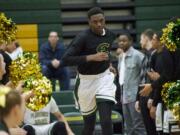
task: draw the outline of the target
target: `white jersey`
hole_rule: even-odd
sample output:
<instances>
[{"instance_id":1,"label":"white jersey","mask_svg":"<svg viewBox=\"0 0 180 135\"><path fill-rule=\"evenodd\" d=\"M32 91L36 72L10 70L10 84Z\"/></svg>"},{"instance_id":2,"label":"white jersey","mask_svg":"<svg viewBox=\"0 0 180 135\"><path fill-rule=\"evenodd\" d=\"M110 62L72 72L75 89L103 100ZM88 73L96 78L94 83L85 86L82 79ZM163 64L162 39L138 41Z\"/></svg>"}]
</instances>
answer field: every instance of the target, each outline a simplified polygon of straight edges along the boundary
<instances>
[{"instance_id":1,"label":"white jersey","mask_svg":"<svg viewBox=\"0 0 180 135\"><path fill-rule=\"evenodd\" d=\"M54 99L52 97L50 101L43 109L42 109L38 111L34 112L27 108L26 107L24 118L24 122L25 124L36 125L40 125L49 124L50 122L50 113L54 113L59 111L58 107Z\"/></svg>"}]
</instances>

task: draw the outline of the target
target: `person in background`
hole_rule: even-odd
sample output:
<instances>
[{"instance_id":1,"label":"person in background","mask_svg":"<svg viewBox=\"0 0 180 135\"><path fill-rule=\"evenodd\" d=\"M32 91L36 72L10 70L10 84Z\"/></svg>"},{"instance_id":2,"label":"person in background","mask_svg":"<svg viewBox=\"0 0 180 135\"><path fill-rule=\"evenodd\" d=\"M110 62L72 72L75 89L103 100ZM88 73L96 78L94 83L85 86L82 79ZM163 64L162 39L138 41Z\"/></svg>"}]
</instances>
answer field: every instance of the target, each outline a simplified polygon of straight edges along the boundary
<instances>
[{"instance_id":1,"label":"person in background","mask_svg":"<svg viewBox=\"0 0 180 135\"><path fill-rule=\"evenodd\" d=\"M41 45L39 54L39 58L42 69L42 71L43 75L44 75L51 80L54 79L60 80L59 81L61 91L62 90L68 90L69 88L70 78L68 70L66 67L60 67L61 63L61 59L65 51L65 49L62 43L60 42L59 41L58 33L54 31L51 31L49 34L48 42L45 42L47 43Z\"/></svg>"},{"instance_id":2,"label":"person in background","mask_svg":"<svg viewBox=\"0 0 180 135\"><path fill-rule=\"evenodd\" d=\"M12 44L13 48L14 46L16 47L12 49L13 50L9 52L12 52L7 54L11 57L12 60L18 59L17 58L23 54L23 50L21 46L19 45L18 41L16 41L12 42L13 46ZM12 48L8 48L10 49Z\"/></svg>"},{"instance_id":3,"label":"person in background","mask_svg":"<svg viewBox=\"0 0 180 135\"><path fill-rule=\"evenodd\" d=\"M16 46L12 43L11 43L7 45L5 44L1 44L0 47L0 55L1 53L4 59L4 61L6 65L5 66L6 73L4 75L2 81L1 79L1 83L5 85L5 84L9 82L9 65L11 64L12 60L10 56L9 57L8 53L12 53L14 51L15 47Z\"/></svg>"},{"instance_id":4,"label":"person in background","mask_svg":"<svg viewBox=\"0 0 180 135\"><path fill-rule=\"evenodd\" d=\"M136 111L135 108L136 97L140 81L140 77L142 65L142 63L144 59L144 54L136 50L132 47L132 44L133 40L129 33L123 33L118 36L118 44L121 49L122 47L123 53L120 54L118 61L119 85L120 83L121 91L121 97L122 107L125 125L125 133L128 135L146 135L146 131L144 125L141 114Z\"/></svg>"},{"instance_id":5,"label":"person in background","mask_svg":"<svg viewBox=\"0 0 180 135\"><path fill-rule=\"evenodd\" d=\"M150 65L151 55L153 51L152 47L152 43L151 42L154 32L152 29L147 29L143 32L142 33L140 39L141 49L142 47L142 52L144 53L145 57L144 61L143 62L142 73L140 85L144 84L150 82L150 79L148 75L147 74L148 71L150 71ZM135 105L136 111L141 112L146 129L147 133L147 135L157 135L155 123L154 118L153 120L150 116L150 111L149 111L151 107L153 101L150 96L146 97L141 97L139 94L139 92L138 90L137 97L136 101L137 100ZM139 85L139 91L141 88Z\"/></svg>"}]
</instances>

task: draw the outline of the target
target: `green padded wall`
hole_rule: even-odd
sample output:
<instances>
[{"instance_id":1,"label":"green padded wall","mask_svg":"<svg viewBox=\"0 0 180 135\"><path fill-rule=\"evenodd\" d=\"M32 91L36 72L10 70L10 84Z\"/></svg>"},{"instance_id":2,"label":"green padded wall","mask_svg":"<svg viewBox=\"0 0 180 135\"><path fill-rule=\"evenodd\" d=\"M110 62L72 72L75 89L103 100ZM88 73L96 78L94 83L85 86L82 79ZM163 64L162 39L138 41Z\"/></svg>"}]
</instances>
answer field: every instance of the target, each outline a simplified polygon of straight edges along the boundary
<instances>
[{"instance_id":1,"label":"green padded wall","mask_svg":"<svg viewBox=\"0 0 180 135\"><path fill-rule=\"evenodd\" d=\"M38 45L40 46L43 42L47 41L47 38L50 31L57 31L60 36L62 32L62 28L61 9L60 0L1 0L0 3L0 11L5 12L5 13L8 17L12 18L12 20L18 24L28 24L26 25L32 24L36 24L38 27L37 36L38 34ZM26 35L26 33L23 34Z\"/></svg>"},{"instance_id":2,"label":"green padded wall","mask_svg":"<svg viewBox=\"0 0 180 135\"><path fill-rule=\"evenodd\" d=\"M143 0L135 0L135 8L136 24L137 38L138 38L137 41L139 41L139 36L141 32L148 28L151 28L157 31L161 30L165 26L169 19L170 19L175 16L180 16L180 0L149 0L151 1Z\"/></svg>"}]
</instances>

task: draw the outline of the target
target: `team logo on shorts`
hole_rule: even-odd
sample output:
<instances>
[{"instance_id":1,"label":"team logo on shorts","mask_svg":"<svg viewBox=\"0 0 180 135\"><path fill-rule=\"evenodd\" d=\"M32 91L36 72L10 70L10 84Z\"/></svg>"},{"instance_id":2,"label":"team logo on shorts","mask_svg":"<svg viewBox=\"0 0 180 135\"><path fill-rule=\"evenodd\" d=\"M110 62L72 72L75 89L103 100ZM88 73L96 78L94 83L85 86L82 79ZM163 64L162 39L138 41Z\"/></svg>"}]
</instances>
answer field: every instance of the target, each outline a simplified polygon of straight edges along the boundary
<instances>
[{"instance_id":1,"label":"team logo on shorts","mask_svg":"<svg viewBox=\"0 0 180 135\"><path fill-rule=\"evenodd\" d=\"M110 44L106 43L102 43L98 45L96 49L97 52L104 52L108 53L109 51Z\"/></svg>"}]
</instances>

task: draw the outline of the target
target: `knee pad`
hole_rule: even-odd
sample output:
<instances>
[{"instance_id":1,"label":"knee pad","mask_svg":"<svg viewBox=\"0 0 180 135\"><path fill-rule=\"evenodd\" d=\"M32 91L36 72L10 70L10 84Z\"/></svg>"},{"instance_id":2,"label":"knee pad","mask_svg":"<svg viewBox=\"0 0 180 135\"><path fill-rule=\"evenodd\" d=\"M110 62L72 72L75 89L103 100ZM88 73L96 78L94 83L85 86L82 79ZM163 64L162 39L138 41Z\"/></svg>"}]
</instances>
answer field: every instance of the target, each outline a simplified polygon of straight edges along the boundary
<instances>
[{"instance_id":1,"label":"knee pad","mask_svg":"<svg viewBox=\"0 0 180 135\"><path fill-rule=\"evenodd\" d=\"M35 129L30 125L26 125L22 128L27 132L27 135L35 135Z\"/></svg>"},{"instance_id":2,"label":"knee pad","mask_svg":"<svg viewBox=\"0 0 180 135\"><path fill-rule=\"evenodd\" d=\"M56 122L53 127L51 131L51 135L67 135L67 132L66 127L64 122Z\"/></svg>"}]
</instances>

